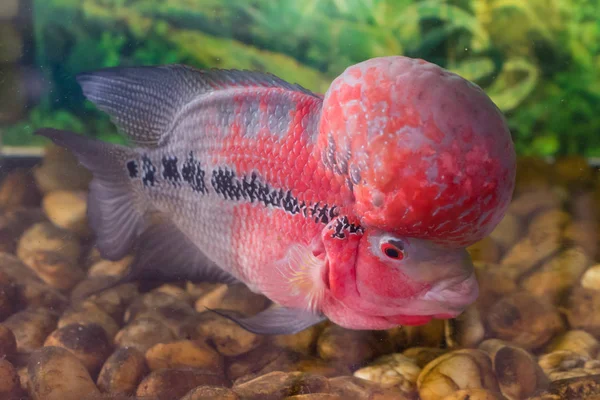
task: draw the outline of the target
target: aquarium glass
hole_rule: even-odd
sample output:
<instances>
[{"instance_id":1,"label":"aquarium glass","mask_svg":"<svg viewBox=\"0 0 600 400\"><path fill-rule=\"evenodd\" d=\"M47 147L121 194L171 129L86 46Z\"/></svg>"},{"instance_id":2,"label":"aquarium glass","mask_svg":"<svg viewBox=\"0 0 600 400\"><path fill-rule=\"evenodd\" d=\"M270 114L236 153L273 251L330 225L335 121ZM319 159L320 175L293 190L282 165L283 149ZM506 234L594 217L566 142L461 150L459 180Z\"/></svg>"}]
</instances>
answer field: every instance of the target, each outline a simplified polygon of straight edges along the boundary
<instances>
[{"instance_id":1,"label":"aquarium glass","mask_svg":"<svg viewBox=\"0 0 600 400\"><path fill-rule=\"evenodd\" d=\"M202 68L216 67L267 71L317 92L324 92L332 80L350 65L373 57L399 55L422 58L449 69L480 85L506 115L519 153L535 155L580 154L591 157L600 155L600 126L598 108L600 92L600 29L599 4L597 0L534 0L530 1L470 0L364 0L298 1L176 0L171 1L143 0L4 0L1 12L2 107L3 141L6 146L35 146L43 143L42 139L32 138L31 133L41 126L66 128L113 141L120 141L106 117L84 100L74 78L77 73L104 67L182 63Z\"/></svg>"},{"instance_id":2,"label":"aquarium glass","mask_svg":"<svg viewBox=\"0 0 600 400\"><path fill-rule=\"evenodd\" d=\"M181 400L208 399L243 400L517 400L600 399L600 0L0 0L0 400L114 399ZM181 112L182 86L144 86L142 91L111 89L138 77L114 78L104 97L125 111L133 144L101 108L84 97L77 75L97 71L86 83L101 91L107 68L168 65L183 64L203 71L152 69L165 82L202 82L204 92ZM162 117L176 111L168 136L155 137L165 127ZM373 69L351 69L366 60ZM394 69L381 58L395 56Z\"/></svg>"}]
</instances>

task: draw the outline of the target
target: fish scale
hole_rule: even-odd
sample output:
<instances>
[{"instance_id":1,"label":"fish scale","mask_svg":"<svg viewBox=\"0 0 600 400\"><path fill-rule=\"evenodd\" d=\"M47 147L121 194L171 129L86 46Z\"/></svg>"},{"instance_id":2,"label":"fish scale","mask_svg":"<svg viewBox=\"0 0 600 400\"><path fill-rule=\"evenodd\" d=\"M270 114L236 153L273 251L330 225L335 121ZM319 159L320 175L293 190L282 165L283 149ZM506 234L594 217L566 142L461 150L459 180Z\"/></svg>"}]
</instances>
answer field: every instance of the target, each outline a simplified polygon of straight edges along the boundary
<instances>
[{"instance_id":1,"label":"fish scale","mask_svg":"<svg viewBox=\"0 0 600 400\"><path fill-rule=\"evenodd\" d=\"M256 291L265 292L267 288L261 287L262 277L273 275L268 262L280 258L289 243L300 241L307 244L320 233L324 222L298 212L291 219L288 211L273 208L267 211L259 204L247 204L249 199L242 199L228 203L216 193L210 179L218 168L226 169L237 175L244 174L258 173L260 181L274 189L281 189L300 202L304 201L314 207L320 203L341 204L341 199L332 195L340 191L332 183L331 175L323 169L319 170L306 168L308 159L318 160L319 156L313 144L300 142L308 137L303 131L300 139L293 135L282 136L264 132L261 138L246 138L243 130L230 134L225 141L217 133L224 127L217 124L204 128L201 134L194 137L195 143L202 144L198 151L183 140L174 141L165 147L148 153L148 157L157 168L157 178L154 186L144 187L142 175L137 181L138 189L146 192L155 208L169 216L178 227L209 257L235 276L246 282L253 282ZM207 194L195 192L189 184L174 185L164 177L164 160L177 159L177 171L181 176L182 162L191 152L204 170ZM178 127L175 132L189 132L184 128L190 124L176 121L174 125ZM272 166L275 160L284 158L297 161ZM322 189L315 193L305 193L302 189L308 187ZM279 304L286 304L285 298L274 298ZM294 126L287 126L286 130L294 132ZM261 167L261 161L272 165ZM266 146L259 145L268 141L272 145ZM328 194L320 197L318 193L323 191ZM263 244L278 243L274 247ZM206 117L205 121L218 119ZM213 154L218 154L217 163ZM321 165L314 162L307 165ZM245 167L252 164L252 169ZM288 125L294 122L290 119ZM211 142L215 145L205 145ZM239 118L244 119L243 113Z\"/></svg>"},{"instance_id":2,"label":"fish scale","mask_svg":"<svg viewBox=\"0 0 600 400\"><path fill-rule=\"evenodd\" d=\"M104 143L69 132L46 129L39 132L71 150L93 175L87 214L103 258L118 259L132 249L137 254L127 273L112 285L147 277L230 283L239 281L278 304L254 316L241 318L225 310L212 310L254 333L288 335L327 319L351 329L388 329L402 324L419 325L436 318L446 319L458 316L478 296L478 286L466 247L488 234L502 218L514 189L515 156L510 134L501 113L479 87L433 64L404 57L382 57L351 66L334 80L324 97L268 74L247 71L199 70L180 65L106 69L78 76L85 96L109 115L135 147L127 147Z\"/></svg>"}]
</instances>

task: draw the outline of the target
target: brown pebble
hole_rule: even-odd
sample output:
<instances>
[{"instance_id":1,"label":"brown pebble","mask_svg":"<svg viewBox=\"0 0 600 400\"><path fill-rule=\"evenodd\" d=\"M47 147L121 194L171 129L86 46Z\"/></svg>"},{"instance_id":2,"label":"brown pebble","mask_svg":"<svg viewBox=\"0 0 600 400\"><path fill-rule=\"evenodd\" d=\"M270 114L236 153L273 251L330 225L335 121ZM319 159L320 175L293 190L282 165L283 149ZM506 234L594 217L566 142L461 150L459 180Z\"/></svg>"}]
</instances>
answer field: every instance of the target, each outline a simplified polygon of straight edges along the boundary
<instances>
[{"instance_id":1,"label":"brown pebble","mask_svg":"<svg viewBox=\"0 0 600 400\"><path fill-rule=\"evenodd\" d=\"M302 359L302 355L298 353L266 344L233 359L228 363L227 372L227 376L231 381L235 381L243 377L258 375L274 371L288 371Z\"/></svg>"},{"instance_id":2,"label":"brown pebble","mask_svg":"<svg viewBox=\"0 0 600 400\"><path fill-rule=\"evenodd\" d=\"M472 348L477 346L484 338L486 333L482 315L477 306L473 305L467 308L463 313L453 320L448 321L449 325L451 328L452 339L457 347ZM446 340L449 347L451 347L448 338Z\"/></svg>"},{"instance_id":3,"label":"brown pebble","mask_svg":"<svg viewBox=\"0 0 600 400\"><path fill-rule=\"evenodd\" d=\"M191 390L199 386L207 385L210 386L225 386L225 381L222 375L192 368L176 368L172 369L163 369L152 372L142 380L136 391L136 396L146 396L162 400L170 400L182 397Z\"/></svg>"},{"instance_id":4,"label":"brown pebble","mask_svg":"<svg viewBox=\"0 0 600 400\"><path fill-rule=\"evenodd\" d=\"M533 192L547 191L550 186L550 182L554 172L552 164L543 158L538 156L521 156L516 159L517 170L515 186L515 191L517 194Z\"/></svg>"},{"instance_id":5,"label":"brown pebble","mask_svg":"<svg viewBox=\"0 0 600 400\"><path fill-rule=\"evenodd\" d=\"M25 169L15 169L7 174L2 180L0 187L0 210L9 210L21 207L36 207L40 205L41 195L35 183L31 172Z\"/></svg>"},{"instance_id":6,"label":"brown pebble","mask_svg":"<svg viewBox=\"0 0 600 400\"><path fill-rule=\"evenodd\" d=\"M0 323L0 359L6 358L10 360L15 354L17 350L17 344L15 336L9 327L5 325Z\"/></svg>"},{"instance_id":7,"label":"brown pebble","mask_svg":"<svg viewBox=\"0 0 600 400\"><path fill-rule=\"evenodd\" d=\"M578 247L573 247L562 251L543 264L530 275L525 278L521 281L521 286L528 291L557 305L576 283L589 265L590 262L584 250Z\"/></svg>"},{"instance_id":8,"label":"brown pebble","mask_svg":"<svg viewBox=\"0 0 600 400\"><path fill-rule=\"evenodd\" d=\"M497 302L488 312L487 321L491 334L500 339L512 342L517 345L526 349L535 349L544 345L564 328L562 320L556 308L546 301L526 292L519 292L507 296Z\"/></svg>"},{"instance_id":9,"label":"brown pebble","mask_svg":"<svg viewBox=\"0 0 600 400\"><path fill-rule=\"evenodd\" d=\"M32 353L28 363L28 390L29 394L33 400L78 400L83 399L91 395L100 393L90 376L84 365L71 353L67 350L59 347L44 347Z\"/></svg>"},{"instance_id":10,"label":"brown pebble","mask_svg":"<svg viewBox=\"0 0 600 400\"><path fill-rule=\"evenodd\" d=\"M595 264L586 270L581 278L580 283L583 288L593 290L600 290L600 264Z\"/></svg>"},{"instance_id":11,"label":"brown pebble","mask_svg":"<svg viewBox=\"0 0 600 400\"><path fill-rule=\"evenodd\" d=\"M287 373L283 372L275 371L240 384L234 384L233 389L241 398L249 400L278 400L283 397L301 394L316 393L327 393L329 390L329 381L325 378L317 375L305 374L297 372L291 372Z\"/></svg>"},{"instance_id":12,"label":"brown pebble","mask_svg":"<svg viewBox=\"0 0 600 400\"><path fill-rule=\"evenodd\" d=\"M0 322L12 315L16 308L17 294L15 285L11 284L0 284Z\"/></svg>"},{"instance_id":13,"label":"brown pebble","mask_svg":"<svg viewBox=\"0 0 600 400\"><path fill-rule=\"evenodd\" d=\"M84 237L89 236L91 232L87 220L87 192L83 191L73 191L57 190L46 194L42 201L42 207L51 222L59 227L74 233L79 236Z\"/></svg>"},{"instance_id":14,"label":"brown pebble","mask_svg":"<svg viewBox=\"0 0 600 400\"><path fill-rule=\"evenodd\" d=\"M116 394L130 395L134 393L138 385L142 379L148 372L148 368L145 359L144 354L135 348L127 347L120 347L105 362L99 374L97 381L98 388L104 392Z\"/></svg>"},{"instance_id":15,"label":"brown pebble","mask_svg":"<svg viewBox=\"0 0 600 400\"><path fill-rule=\"evenodd\" d=\"M190 295L192 299L196 300L201 296L213 290L214 288L223 286L223 284L216 283L202 282L194 283L186 280L185 287L186 292Z\"/></svg>"},{"instance_id":16,"label":"brown pebble","mask_svg":"<svg viewBox=\"0 0 600 400\"><path fill-rule=\"evenodd\" d=\"M576 287L573 290L568 300L566 313L569 324L572 329L581 329L597 337L600 336L600 291Z\"/></svg>"},{"instance_id":17,"label":"brown pebble","mask_svg":"<svg viewBox=\"0 0 600 400\"><path fill-rule=\"evenodd\" d=\"M75 264L77 263L81 254L81 247L78 239L70 232L57 227L49 222L42 222L33 225L24 232L19 241L17 249L17 255L21 260L25 260L30 254L40 251L60 252L66 259Z\"/></svg>"},{"instance_id":18,"label":"brown pebble","mask_svg":"<svg viewBox=\"0 0 600 400\"><path fill-rule=\"evenodd\" d=\"M89 277L82 280L73 288L70 294L70 298L72 303L78 303L84 300L94 294L101 293L104 288L116 282L118 278L110 276L98 276L96 277Z\"/></svg>"},{"instance_id":19,"label":"brown pebble","mask_svg":"<svg viewBox=\"0 0 600 400\"><path fill-rule=\"evenodd\" d=\"M168 343L159 343L147 350L145 355L148 366L152 371L165 368L191 367L223 373L224 363L223 357L215 350L204 342L187 340L181 340Z\"/></svg>"},{"instance_id":20,"label":"brown pebble","mask_svg":"<svg viewBox=\"0 0 600 400\"><path fill-rule=\"evenodd\" d=\"M527 236L518 241L503 257L500 262L505 270L510 271L510 276L515 279L530 271L535 266L560 250L562 243L562 226L552 226L549 228L545 227L541 230L532 232Z\"/></svg>"},{"instance_id":21,"label":"brown pebble","mask_svg":"<svg viewBox=\"0 0 600 400\"><path fill-rule=\"evenodd\" d=\"M183 397L179 400L239 400L239 396L232 390L227 388L207 386L200 386L195 388L190 391Z\"/></svg>"},{"instance_id":22,"label":"brown pebble","mask_svg":"<svg viewBox=\"0 0 600 400\"><path fill-rule=\"evenodd\" d=\"M538 397L532 397L531 400L545 400L550 399L554 400L569 399L588 399L592 400L600 398L600 374L590 375L577 377L573 378L556 380L551 383L549 389Z\"/></svg>"},{"instance_id":23,"label":"brown pebble","mask_svg":"<svg viewBox=\"0 0 600 400\"><path fill-rule=\"evenodd\" d=\"M502 265L494 264L480 264L476 263L475 273L479 284L479 296L474 305L479 309L482 314L486 314L490 307L501 298L518 290L517 282Z\"/></svg>"},{"instance_id":24,"label":"brown pebble","mask_svg":"<svg viewBox=\"0 0 600 400\"><path fill-rule=\"evenodd\" d=\"M123 275L127 270L133 260L133 256L130 255L125 257L120 260L115 261L105 260L102 259L92 264L88 271L88 276L91 278L105 276L119 277Z\"/></svg>"},{"instance_id":25,"label":"brown pebble","mask_svg":"<svg viewBox=\"0 0 600 400\"><path fill-rule=\"evenodd\" d=\"M329 379L330 387L330 392L347 399L369 399L373 392L379 388L379 387L376 383L352 376L340 376L342 377L331 378Z\"/></svg>"},{"instance_id":26,"label":"brown pebble","mask_svg":"<svg viewBox=\"0 0 600 400\"><path fill-rule=\"evenodd\" d=\"M538 235L544 236L549 233L562 233L564 229L568 226L572 219L571 215L561 207L557 207L546 210L535 215L531 220L528 226L528 233L533 239Z\"/></svg>"},{"instance_id":27,"label":"brown pebble","mask_svg":"<svg viewBox=\"0 0 600 400\"><path fill-rule=\"evenodd\" d=\"M93 244L87 248L85 254L83 258L83 264L85 269L89 272L90 268L97 263L104 260L96 244L91 243Z\"/></svg>"},{"instance_id":28,"label":"brown pebble","mask_svg":"<svg viewBox=\"0 0 600 400\"><path fill-rule=\"evenodd\" d=\"M20 386L23 392L28 390L29 380L27 369L27 365L23 365L25 366L22 366L17 369L17 373L19 377Z\"/></svg>"},{"instance_id":29,"label":"brown pebble","mask_svg":"<svg viewBox=\"0 0 600 400\"><path fill-rule=\"evenodd\" d=\"M465 349L451 352L441 356L431 362L424 367L417 380L417 386L421 400L436 400L447 396L460 389L475 388L480 388L490 390L496 393L500 391L496 378L493 372L492 363L488 355L483 351L472 349Z\"/></svg>"},{"instance_id":30,"label":"brown pebble","mask_svg":"<svg viewBox=\"0 0 600 400\"><path fill-rule=\"evenodd\" d=\"M43 345L45 339L56 327L57 318L55 314L52 310L41 308L29 308L12 315L2 323L12 331L16 339L17 345L18 352L31 352Z\"/></svg>"},{"instance_id":31,"label":"brown pebble","mask_svg":"<svg viewBox=\"0 0 600 400\"><path fill-rule=\"evenodd\" d=\"M16 285L17 299L17 304L28 307L41 307L50 309L59 312L65 309L68 304L68 299L57 290L52 288L47 285L37 281L31 281L28 283L21 283Z\"/></svg>"},{"instance_id":32,"label":"brown pebble","mask_svg":"<svg viewBox=\"0 0 600 400\"><path fill-rule=\"evenodd\" d=\"M22 396L19 376L15 368L8 360L0 358L0 399L13 400L18 400Z\"/></svg>"},{"instance_id":33,"label":"brown pebble","mask_svg":"<svg viewBox=\"0 0 600 400\"><path fill-rule=\"evenodd\" d=\"M415 362L416 365L422 368L430 362L442 355L448 352L448 350L440 348L432 347L410 347L402 352L402 355L411 359Z\"/></svg>"},{"instance_id":34,"label":"brown pebble","mask_svg":"<svg viewBox=\"0 0 600 400\"><path fill-rule=\"evenodd\" d=\"M326 324L321 322L320 324L314 325L295 334L281 335L276 335L272 337L275 345L279 347L289 349L303 354L310 355L316 353L316 343Z\"/></svg>"},{"instance_id":35,"label":"brown pebble","mask_svg":"<svg viewBox=\"0 0 600 400\"><path fill-rule=\"evenodd\" d=\"M160 286L152 290L153 293L163 293L180 300L188 304L192 305L192 297L186 290L186 289L174 284L167 283Z\"/></svg>"},{"instance_id":36,"label":"brown pebble","mask_svg":"<svg viewBox=\"0 0 600 400\"><path fill-rule=\"evenodd\" d=\"M136 298L127 309L123 320L127 323L133 321L137 315L147 311L153 311L159 309L170 307L176 308L186 303L179 299L166 293L156 292L148 292Z\"/></svg>"},{"instance_id":37,"label":"brown pebble","mask_svg":"<svg viewBox=\"0 0 600 400\"><path fill-rule=\"evenodd\" d=\"M176 339L172 331L160 321L150 318L140 318L128 324L119 331L115 337L115 342L118 346L125 347L134 347L144 353L150 348L156 344L161 343L169 343Z\"/></svg>"},{"instance_id":38,"label":"brown pebble","mask_svg":"<svg viewBox=\"0 0 600 400\"><path fill-rule=\"evenodd\" d=\"M500 249L503 252L512 247L521 237L524 231L522 222L519 218L511 213L506 213L503 218L493 231L490 233L489 237L493 239Z\"/></svg>"},{"instance_id":39,"label":"brown pebble","mask_svg":"<svg viewBox=\"0 0 600 400\"><path fill-rule=\"evenodd\" d=\"M442 400L506 400L506 398L499 393L483 389L475 388L473 389L465 389L457 391L443 398Z\"/></svg>"},{"instance_id":40,"label":"brown pebble","mask_svg":"<svg viewBox=\"0 0 600 400\"><path fill-rule=\"evenodd\" d=\"M552 382L562 380L580 377L600 374L600 369L597 368L591 369L583 367L581 368L573 368L566 371L553 371L548 374L548 377Z\"/></svg>"},{"instance_id":41,"label":"brown pebble","mask_svg":"<svg viewBox=\"0 0 600 400\"><path fill-rule=\"evenodd\" d=\"M413 397L409 397L405 394L395 389L385 389L373 382L362 379L352 376L342 376L329 379L330 389L330 393L339 395L342 399L371 400L406 400L413 399Z\"/></svg>"},{"instance_id":42,"label":"brown pebble","mask_svg":"<svg viewBox=\"0 0 600 400\"><path fill-rule=\"evenodd\" d=\"M56 330L49 335L43 346L55 346L64 348L68 350L77 357L88 370L91 376L96 376L103 364L110 354L112 349L106 333L102 327L96 324L89 324L85 325L79 324L70 324Z\"/></svg>"},{"instance_id":43,"label":"brown pebble","mask_svg":"<svg viewBox=\"0 0 600 400\"><path fill-rule=\"evenodd\" d=\"M36 273L40 279L52 287L61 290L68 290L72 288L81 280L85 277L85 272L79 266L59 252L55 251L42 251L29 252L22 258L23 262Z\"/></svg>"},{"instance_id":44,"label":"brown pebble","mask_svg":"<svg viewBox=\"0 0 600 400\"><path fill-rule=\"evenodd\" d=\"M350 366L358 365L368 361L380 355L393 351L394 345L386 331L358 331L345 329L336 325L329 325L324 329L317 342L317 350L320 357L325 360Z\"/></svg>"},{"instance_id":45,"label":"brown pebble","mask_svg":"<svg viewBox=\"0 0 600 400\"><path fill-rule=\"evenodd\" d=\"M591 359L596 358L600 349L600 344L596 338L585 331L581 330L570 330L561 335L557 336L546 348L546 352L550 352L564 350L569 350L587 357Z\"/></svg>"},{"instance_id":46,"label":"brown pebble","mask_svg":"<svg viewBox=\"0 0 600 400\"><path fill-rule=\"evenodd\" d=\"M37 165L33 170L33 175L39 189L42 193L47 193L56 190L87 190L91 177L91 173L80 164L72 152L62 147L54 145L50 145L46 147L44 156L41 164Z\"/></svg>"},{"instance_id":47,"label":"brown pebble","mask_svg":"<svg viewBox=\"0 0 600 400\"><path fill-rule=\"evenodd\" d=\"M396 388L409 395L416 395L416 384L417 378L421 372L421 368L415 364L413 360L401 354L395 353L382 356L373 361L366 366L359 369L354 372L354 376L374 382L385 388Z\"/></svg>"},{"instance_id":48,"label":"brown pebble","mask_svg":"<svg viewBox=\"0 0 600 400\"><path fill-rule=\"evenodd\" d=\"M552 374L556 372L567 372L572 370L585 368L586 364L592 360L587 356L568 350L556 350L552 352L540 355L538 359L538 364L548 376L552 377Z\"/></svg>"},{"instance_id":49,"label":"brown pebble","mask_svg":"<svg viewBox=\"0 0 600 400\"><path fill-rule=\"evenodd\" d=\"M128 323L136 319L153 318L159 320L174 332L179 331L189 318L195 316L196 312L192 306L184 301L165 293L157 292L149 292L135 299L126 310L124 316L124 322Z\"/></svg>"},{"instance_id":50,"label":"brown pebble","mask_svg":"<svg viewBox=\"0 0 600 400\"><path fill-rule=\"evenodd\" d=\"M46 217L41 209L35 208L19 208L17 209L0 214L0 252L10 253L13 254L16 250L18 242L23 233L30 227L35 224L41 222L46 221Z\"/></svg>"},{"instance_id":51,"label":"brown pebble","mask_svg":"<svg viewBox=\"0 0 600 400\"><path fill-rule=\"evenodd\" d=\"M568 156L561 156L556 159L553 165L555 173L553 177L556 182L566 186L570 185L581 186L592 180L592 170L586 158L579 155L570 155Z\"/></svg>"},{"instance_id":52,"label":"brown pebble","mask_svg":"<svg viewBox=\"0 0 600 400\"><path fill-rule=\"evenodd\" d=\"M546 388L549 382L543 371L537 363L535 357L523 349L495 339L491 339L484 342L480 345L480 349L486 351L491 357L493 368L495 374L502 393L509 399L516 399L527 398L531 396L536 392Z\"/></svg>"},{"instance_id":53,"label":"brown pebble","mask_svg":"<svg viewBox=\"0 0 600 400\"><path fill-rule=\"evenodd\" d=\"M598 245L597 236L598 226L595 221L574 221L566 227L563 233L565 241L568 242L573 243L574 246L582 248L586 255L592 260L596 257L598 250ZM591 208L590 209L595 211L595 209Z\"/></svg>"},{"instance_id":54,"label":"brown pebble","mask_svg":"<svg viewBox=\"0 0 600 400\"><path fill-rule=\"evenodd\" d=\"M530 191L516 196L512 201L507 212L514 215L522 221L531 217L536 214L540 214L549 209L554 209L559 208L562 204L564 199L564 195L556 190L547 189L545 190L540 190Z\"/></svg>"},{"instance_id":55,"label":"brown pebble","mask_svg":"<svg viewBox=\"0 0 600 400\"><path fill-rule=\"evenodd\" d=\"M77 324L88 325L93 324L98 325L103 328L108 338L112 340L119 330L119 326L112 317L95 304L90 302L82 302L84 303L75 304L65 311L58 321L58 329L73 324Z\"/></svg>"},{"instance_id":56,"label":"brown pebble","mask_svg":"<svg viewBox=\"0 0 600 400\"><path fill-rule=\"evenodd\" d=\"M284 372L290 372L295 371L309 373L319 375L326 377L332 377L344 375L350 375L351 373L350 369L346 366L325 361L317 357L303 355L302 353L295 353L300 354L304 357L295 363L291 364L289 370L285 370Z\"/></svg>"},{"instance_id":57,"label":"brown pebble","mask_svg":"<svg viewBox=\"0 0 600 400\"><path fill-rule=\"evenodd\" d=\"M129 305L139 294L138 290L135 284L131 283L125 283L100 292L89 297L84 301L93 303L112 317L117 323L121 323L126 309Z\"/></svg>"},{"instance_id":58,"label":"brown pebble","mask_svg":"<svg viewBox=\"0 0 600 400\"><path fill-rule=\"evenodd\" d=\"M225 356L230 357L237 356L248 352L256 348L262 344L266 337L254 334L242 328L231 320L222 317L212 312L204 312L195 317L188 320L183 329L185 336L195 340L206 340L213 344L218 351Z\"/></svg>"},{"instance_id":59,"label":"brown pebble","mask_svg":"<svg viewBox=\"0 0 600 400\"><path fill-rule=\"evenodd\" d=\"M8 284L14 287L14 303L18 308L35 307L45 307L57 310L62 310L67 305L68 299L58 291L50 287L41 281L38 276L17 258L13 255L0 252L0 273L3 277L3 284Z\"/></svg>"},{"instance_id":60,"label":"brown pebble","mask_svg":"<svg viewBox=\"0 0 600 400\"><path fill-rule=\"evenodd\" d=\"M485 238L468 247L467 250L473 260L476 261L495 263L499 262L501 255L501 251L499 246L490 236L486 236Z\"/></svg>"},{"instance_id":61,"label":"brown pebble","mask_svg":"<svg viewBox=\"0 0 600 400\"><path fill-rule=\"evenodd\" d=\"M284 400L345 400L337 394L325 393L313 393L311 394L304 394L289 396L285 397Z\"/></svg>"},{"instance_id":62,"label":"brown pebble","mask_svg":"<svg viewBox=\"0 0 600 400\"><path fill-rule=\"evenodd\" d=\"M417 344L420 346L431 347L441 347L445 338L445 324L444 320L435 320L435 319L425 324L418 326L404 326L403 329L406 333L408 342L410 345ZM386 351L383 353L388 353L391 351Z\"/></svg>"},{"instance_id":63,"label":"brown pebble","mask_svg":"<svg viewBox=\"0 0 600 400\"><path fill-rule=\"evenodd\" d=\"M254 315L268 307L269 301L265 296L254 293L243 284L226 285L222 284L217 286L203 294L195 301L195 309L199 312L206 312L207 308L214 309L223 309L235 311L247 316Z\"/></svg>"}]
</instances>

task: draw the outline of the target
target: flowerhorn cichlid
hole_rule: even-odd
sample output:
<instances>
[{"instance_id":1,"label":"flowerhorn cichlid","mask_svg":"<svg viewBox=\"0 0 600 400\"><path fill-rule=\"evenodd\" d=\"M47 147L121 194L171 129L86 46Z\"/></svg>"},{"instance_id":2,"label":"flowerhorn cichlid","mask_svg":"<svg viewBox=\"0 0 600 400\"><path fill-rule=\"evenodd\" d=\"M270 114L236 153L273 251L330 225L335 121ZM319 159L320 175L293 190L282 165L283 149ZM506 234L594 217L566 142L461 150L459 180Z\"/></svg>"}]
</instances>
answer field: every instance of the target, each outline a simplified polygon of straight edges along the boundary
<instances>
[{"instance_id":1,"label":"flowerhorn cichlid","mask_svg":"<svg viewBox=\"0 0 600 400\"><path fill-rule=\"evenodd\" d=\"M501 112L477 85L424 60L395 56L368 60L352 66L334 80L324 97L265 73L233 70L198 70L180 65L106 69L77 76L85 96L108 115L132 142L131 148L107 143L69 132L47 129L37 132L72 151L93 174L88 200L88 218L102 256L114 261L137 249L135 260L122 282L144 277L230 283L239 281L278 304L252 317L239 318L224 310L214 310L250 331L263 334L295 333L326 319L349 329L384 329L455 317L477 298L478 286L466 247L485 237L500 221L509 205L515 181L515 154L511 136Z\"/></svg>"}]
</instances>

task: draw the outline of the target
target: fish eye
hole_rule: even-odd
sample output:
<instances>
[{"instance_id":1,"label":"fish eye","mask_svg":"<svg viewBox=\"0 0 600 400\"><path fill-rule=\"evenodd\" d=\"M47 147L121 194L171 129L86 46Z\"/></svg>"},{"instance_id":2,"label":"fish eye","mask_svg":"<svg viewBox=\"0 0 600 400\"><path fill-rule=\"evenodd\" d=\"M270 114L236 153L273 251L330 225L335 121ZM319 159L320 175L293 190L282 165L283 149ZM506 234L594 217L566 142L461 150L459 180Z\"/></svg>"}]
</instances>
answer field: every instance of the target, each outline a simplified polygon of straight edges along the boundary
<instances>
[{"instance_id":1,"label":"fish eye","mask_svg":"<svg viewBox=\"0 0 600 400\"><path fill-rule=\"evenodd\" d=\"M396 260L402 260L405 255L404 248L404 244L399 240L387 240L382 242L380 247L382 252L389 258Z\"/></svg>"}]
</instances>

